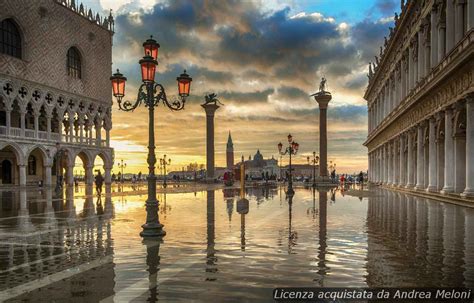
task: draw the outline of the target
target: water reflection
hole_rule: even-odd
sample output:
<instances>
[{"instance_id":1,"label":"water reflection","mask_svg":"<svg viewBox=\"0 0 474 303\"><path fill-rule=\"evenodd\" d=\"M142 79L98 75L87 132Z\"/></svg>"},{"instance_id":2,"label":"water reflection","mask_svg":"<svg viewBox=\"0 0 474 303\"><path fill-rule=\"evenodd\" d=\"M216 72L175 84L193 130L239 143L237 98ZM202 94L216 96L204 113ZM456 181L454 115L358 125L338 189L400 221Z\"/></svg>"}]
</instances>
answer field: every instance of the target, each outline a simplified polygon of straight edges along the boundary
<instances>
[{"instance_id":1,"label":"water reflection","mask_svg":"<svg viewBox=\"0 0 474 303\"><path fill-rule=\"evenodd\" d=\"M450 204L390 191L378 189L375 197L369 197L367 223L368 245L368 286L396 286L400 285L415 286L474 287L474 275L473 245L474 230L472 223L474 216L474 210Z\"/></svg>"},{"instance_id":2,"label":"water reflection","mask_svg":"<svg viewBox=\"0 0 474 303\"><path fill-rule=\"evenodd\" d=\"M162 196L160 208L168 234L164 242L153 240L142 241L138 233L145 217L144 196L127 196L126 208L119 205L123 196L112 197L110 187L100 196L95 196L90 188L85 187L79 196L74 194L74 188L64 190L64 197L55 198L51 191L2 193L2 197L12 197L0 203L0 300L17 295L16 301L33 297L46 300L59 300L61 294L90 301L99 301L103 299L151 301L193 298L197 301L222 301L227 298L247 300L267 300L271 294L265 292L275 286L376 287L440 287L474 287L474 210L382 189L370 188L366 198L353 197L335 190L298 189L293 198L276 188L249 188L242 192L231 189ZM31 293L15 292L19 286L32 285L32 281L39 283ZM231 224L232 217L240 219L240 224Z\"/></svg>"}]
</instances>

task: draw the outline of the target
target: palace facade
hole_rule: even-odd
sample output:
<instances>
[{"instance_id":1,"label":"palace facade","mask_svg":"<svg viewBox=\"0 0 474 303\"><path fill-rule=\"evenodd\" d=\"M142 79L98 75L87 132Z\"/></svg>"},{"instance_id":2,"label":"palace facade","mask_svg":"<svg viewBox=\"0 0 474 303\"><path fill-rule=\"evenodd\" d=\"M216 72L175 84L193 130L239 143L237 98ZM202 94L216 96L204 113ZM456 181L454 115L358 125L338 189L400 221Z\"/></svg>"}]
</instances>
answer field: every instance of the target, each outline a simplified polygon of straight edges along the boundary
<instances>
[{"instance_id":1,"label":"palace facade","mask_svg":"<svg viewBox=\"0 0 474 303\"><path fill-rule=\"evenodd\" d=\"M110 173L113 163L113 150L110 146L110 131L112 127L111 112L111 91L110 86L112 43L114 24L112 16L102 17L74 1L58 0L18 0L12 1L0 0L0 179L2 185L24 185L42 183L47 186L55 183L57 177L65 172L67 185L73 184L73 171L76 158L82 159L87 184L92 184L94 163L99 156L102 160L106 183L110 183Z\"/></svg>"},{"instance_id":2,"label":"palace facade","mask_svg":"<svg viewBox=\"0 0 474 303\"><path fill-rule=\"evenodd\" d=\"M369 181L388 186L409 188L422 191L461 195L465 197L474 197L474 84L473 80L474 62L474 0L436 0L410 1L406 2L401 0L401 15L395 14L395 28L390 28L390 34L374 63L369 66L369 83L364 97L368 103L368 137L364 145L368 147L369 165Z\"/></svg>"}]
</instances>

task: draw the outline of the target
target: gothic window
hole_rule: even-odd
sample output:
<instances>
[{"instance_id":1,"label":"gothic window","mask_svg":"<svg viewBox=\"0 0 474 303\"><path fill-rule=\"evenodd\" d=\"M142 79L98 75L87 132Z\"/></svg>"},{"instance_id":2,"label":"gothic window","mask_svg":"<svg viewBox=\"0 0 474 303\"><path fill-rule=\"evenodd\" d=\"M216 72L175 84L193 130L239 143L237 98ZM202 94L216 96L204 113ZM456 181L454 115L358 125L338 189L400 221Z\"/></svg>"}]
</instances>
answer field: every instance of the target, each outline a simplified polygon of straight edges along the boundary
<instances>
[{"instance_id":1,"label":"gothic window","mask_svg":"<svg viewBox=\"0 0 474 303\"><path fill-rule=\"evenodd\" d=\"M28 175L36 175L36 160L35 156L31 155L30 155L28 159Z\"/></svg>"},{"instance_id":2,"label":"gothic window","mask_svg":"<svg viewBox=\"0 0 474 303\"><path fill-rule=\"evenodd\" d=\"M79 52L76 47L72 47L68 50L67 55L67 71L69 76L80 79L81 77L81 57Z\"/></svg>"},{"instance_id":3,"label":"gothic window","mask_svg":"<svg viewBox=\"0 0 474 303\"><path fill-rule=\"evenodd\" d=\"M12 19L6 19L1 21L0 26L0 53L2 53L19 58L21 58L21 38L19 30L15 23Z\"/></svg>"}]
</instances>

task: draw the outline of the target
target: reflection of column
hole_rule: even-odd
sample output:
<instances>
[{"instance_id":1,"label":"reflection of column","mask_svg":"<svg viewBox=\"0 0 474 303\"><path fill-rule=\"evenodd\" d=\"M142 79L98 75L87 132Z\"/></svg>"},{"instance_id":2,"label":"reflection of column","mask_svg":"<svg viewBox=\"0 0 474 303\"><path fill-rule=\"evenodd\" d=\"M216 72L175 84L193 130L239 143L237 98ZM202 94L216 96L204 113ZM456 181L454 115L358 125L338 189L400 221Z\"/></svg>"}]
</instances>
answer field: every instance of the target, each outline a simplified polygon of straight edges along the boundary
<instances>
[{"instance_id":1,"label":"reflection of column","mask_svg":"<svg viewBox=\"0 0 474 303\"><path fill-rule=\"evenodd\" d=\"M207 191L207 192L207 246L206 253L207 251L206 257L207 261L206 262L206 272L209 273L214 274L218 271L216 263L218 258L215 255L216 251L215 250L215 192L212 190ZM216 281L216 275L211 275L205 278L208 281Z\"/></svg>"},{"instance_id":2,"label":"reflection of column","mask_svg":"<svg viewBox=\"0 0 474 303\"><path fill-rule=\"evenodd\" d=\"M249 202L248 200L244 198L243 192L241 192L241 197L237 202L237 211L241 216L241 251L245 251L246 242L245 233L245 215L248 214L249 210Z\"/></svg>"},{"instance_id":3,"label":"reflection of column","mask_svg":"<svg viewBox=\"0 0 474 303\"><path fill-rule=\"evenodd\" d=\"M74 174L73 172L74 168L74 164L70 165L68 165L66 169L66 184L69 186L73 186L74 184Z\"/></svg>"},{"instance_id":4,"label":"reflection of column","mask_svg":"<svg viewBox=\"0 0 474 303\"><path fill-rule=\"evenodd\" d=\"M322 277L321 281L320 286L324 286L323 283L323 279L326 275L328 268L326 265L327 241L327 192L322 189L319 193L319 239L318 262L318 274Z\"/></svg>"},{"instance_id":5,"label":"reflection of column","mask_svg":"<svg viewBox=\"0 0 474 303\"><path fill-rule=\"evenodd\" d=\"M86 185L92 185L93 183L93 177L94 179L93 172L93 167L95 166L88 164L90 165L85 166L85 181Z\"/></svg>"},{"instance_id":6,"label":"reflection of column","mask_svg":"<svg viewBox=\"0 0 474 303\"><path fill-rule=\"evenodd\" d=\"M467 287L474 288L474 209L465 208L464 211L465 232L464 239L464 269L465 267L464 276L465 281L464 285Z\"/></svg>"},{"instance_id":7,"label":"reflection of column","mask_svg":"<svg viewBox=\"0 0 474 303\"><path fill-rule=\"evenodd\" d=\"M206 161L207 177L206 175L208 181L214 181L214 119L215 111L220 107L216 104L209 103L200 105L205 109L206 115Z\"/></svg>"},{"instance_id":8,"label":"reflection of column","mask_svg":"<svg viewBox=\"0 0 474 303\"><path fill-rule=\"evenodd\" d=\"M416 240L417 235L416 228L417 217L416 210L416 204L413 196L409 195L407 195L407 230L406 228L407 234L406 236L407 240L407 245L410 249L413 246Z\"/></svg>"},{"instance_id":9,"label":"reflection of column","mask_svg":"<svg viewBox=\"0 0 474 303\"><path fill-rule=\"evenodd\" d=\"M424 198L415 197L416 205L416 219L417 217L416 224L416 253L419 258L424 259L426 255L427 247L427 239L426 235L427 231L427 210L426 203Z\"/></svg>"},{"instance_id":10,"label":"reflection of column","mask_svg":"<svg viewBox=\"0 0 474 303\"><path fill-rule=\"evenodd\" d=\"M45 171L45 175L44 182L45 186L51 186L52 184L52 174L51 170L52 166L50 165L45 165L44 167Z\"/></svg>"},{"instance_id":11,"label":"reflection of column","mask_svg":"<svg viewBox=\"0 0 474 303\"><path fill-rule=\"evenodd\" d=\"M465 219L463 210L457 206L448 204L444 204L444 222L443 245L444 249L443 258L443 267L442 271L444 275L443 280L444 284L449 285L463 285L463 274L465 270L464 263L463 249L464 245L464 230L465 232L464 219Z\"/></svg>"},{"instance_id":12,"label":"reflection of column","mask_svg":"<svg viewBox=\"0 0 474 303\"><path fill-rule=\"evenodd\" d=\"M428 271L430 274L432 285L441 285L442 276L438 274L442 272L443 256L443 220L442 205L437 202L427 202L428 210L428 245L426 257L427 262L428 266Z\"/></svg>"},{"instance_id":13,"label":"reflection of column","mask_svg":"<svg viewBox=\"0 0 474 303\"><path fill-rule=\"evenodd\" d=\"M158 238L144 238L142 242L145 245L147 250L146 263L148 267L147 270L149 274L148 278L149 282L148 288L150 292L150 296L147 298L146 302L158 302L158 276L160 261L159 251L160 247L160 243L162 243L162 238L160 237Z\"/></svg>"}]
</instances>

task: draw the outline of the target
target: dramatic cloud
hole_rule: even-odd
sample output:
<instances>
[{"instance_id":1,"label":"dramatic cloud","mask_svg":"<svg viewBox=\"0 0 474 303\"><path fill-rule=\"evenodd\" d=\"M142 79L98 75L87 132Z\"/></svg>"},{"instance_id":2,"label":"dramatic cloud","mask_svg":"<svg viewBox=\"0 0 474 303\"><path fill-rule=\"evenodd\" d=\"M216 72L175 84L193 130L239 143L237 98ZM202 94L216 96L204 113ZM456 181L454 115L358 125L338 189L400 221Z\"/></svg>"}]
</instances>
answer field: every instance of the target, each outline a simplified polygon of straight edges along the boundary
<instances>
[{"instance_id":1,"label":"dramatic cloud","mask_svg":"<svg viewBox=\"0 0 474 303\"><path fill-rule=\"evenodd\" d=\"M366 149L361 145L366 136L367 110L362 96L367 82L367 64L376 56L391 23L380 20L391 16L396 8L394 1L374 1L366 10L365 16L357 22L339 20L322 11L306 10L300 3L273 1L252 1L186 0L148 2L145 7L141 1L124 1L113 4L117 10L113 59L115 68L120 68L129 78L128 89L130 100L139 83L140 76L137 62L143 54L142 43L151 34L160 42L159 65L156 80L165 85L169 97L176 94L176 77L185 69L193 77L192 92L184 112L171 112L164 108L157 109L156 128L158 151L172 156L179 167L187 161L205 162L205 116L200 104L207 93L215 92L224 104L216 113L216 161L218 165L225 165L225 147L228 131L232 131L236 156L253 154L259 148L265 156L276 155L275 145L291 132L300 143L302 156L296 162L305 162L305 154L318 149L318 111L316 102L309 96L317 90L321 76L328 78L328 87L333 95L328 112L330 141L329 146L330 158L339 159L338 166L342 169L366 169ZM128 143L116 145L116 158L140 155L139 146L143 147L140 157L144 157L148 138L143 134L148 124L145 108L128 114L114 109L113 140ZM347 155L355 152L357 155L351 163ZM107 3L112 4L109 0L102 0L103 9ZM136 162L136 168L147 169ZM339 12L338 16L346 15L350 12Z\"/></svg>"}]
</instances>

